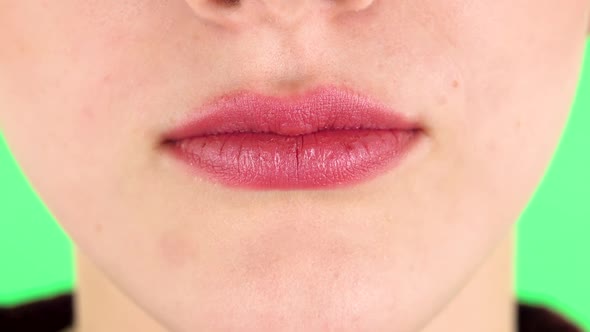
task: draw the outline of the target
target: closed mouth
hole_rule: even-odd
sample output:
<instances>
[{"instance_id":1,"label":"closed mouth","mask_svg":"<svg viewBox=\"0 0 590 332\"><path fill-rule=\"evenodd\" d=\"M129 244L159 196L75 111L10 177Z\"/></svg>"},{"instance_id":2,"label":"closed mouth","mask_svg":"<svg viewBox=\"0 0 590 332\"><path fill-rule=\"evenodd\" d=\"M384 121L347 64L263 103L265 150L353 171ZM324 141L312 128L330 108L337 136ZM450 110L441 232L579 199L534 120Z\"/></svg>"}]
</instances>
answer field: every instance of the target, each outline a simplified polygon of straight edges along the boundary
<instances>
[{"instance_id":1,"label":"closed mouth","mask_svg":"<svg viewBox=\"0 0 590 332\"><path fill-rule=\"evenodd\" d=\"M199 108L194 118L189 119L166 134L163 143L172 155L189 166L195 174L226 186L260 190L279 189L307 189L330 188L354 184L371 178L397 164L419 138L422 130L418 124L368 98L348 89L330 86L320 87L298 96L282 97L268 96L246 91L240 91L223 96Z\"/></svg>"}]
</instances>

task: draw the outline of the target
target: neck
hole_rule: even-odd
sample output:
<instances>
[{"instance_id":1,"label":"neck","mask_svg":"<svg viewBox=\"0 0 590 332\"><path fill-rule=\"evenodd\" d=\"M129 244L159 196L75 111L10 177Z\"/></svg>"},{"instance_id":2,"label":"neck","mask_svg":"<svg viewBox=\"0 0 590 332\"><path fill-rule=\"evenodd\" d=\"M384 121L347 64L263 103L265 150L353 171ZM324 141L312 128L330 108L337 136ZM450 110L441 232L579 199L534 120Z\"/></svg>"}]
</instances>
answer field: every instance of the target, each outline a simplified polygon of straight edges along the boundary
<instances>
[{"instance_id":1,"label":"neck","mask_svg":"<svg viewBox=\"0 0 590 332\"><path fill-rule=\"evenodd\" d=\"M430 323L422 332L447 332L451 331L464 332L470 331L489 332L516 332L515 309L516 305L513 286L513 231L506 238L484 262L470 280L453 299ZM84 255L76 249L76 268L77 272L76 297L74 306L75 318L74 332L119 331L165 332L166 330L141 309L124 294Z\"/></svg>"},{"instance_id":2,"label":"neck","mask_svg":"<svg viewBox=\"0 0 590 332\"><path fill-rule=\"evenodd\" d=\"M73 332L123 331L162 332L167 331L150 317L113 284L107 276L93 264L91 260L76 248L75 252L76 268L76 294L74 303L75 323Z\"/></svg>"},{"instance_id":3,"label":"neck","mask_svg":"<svg viewBox=\"0 0 590 332\"><path fill-rule=\"evenodd\" d=\"M438 314L422 332L476 331L481 332L516 332L516 313L517 303L514 295L513 278L513 247L515 234L512 229L504 239L478 269L467 284L463 287L451 302Z\"/></svg>"}]
</instances>

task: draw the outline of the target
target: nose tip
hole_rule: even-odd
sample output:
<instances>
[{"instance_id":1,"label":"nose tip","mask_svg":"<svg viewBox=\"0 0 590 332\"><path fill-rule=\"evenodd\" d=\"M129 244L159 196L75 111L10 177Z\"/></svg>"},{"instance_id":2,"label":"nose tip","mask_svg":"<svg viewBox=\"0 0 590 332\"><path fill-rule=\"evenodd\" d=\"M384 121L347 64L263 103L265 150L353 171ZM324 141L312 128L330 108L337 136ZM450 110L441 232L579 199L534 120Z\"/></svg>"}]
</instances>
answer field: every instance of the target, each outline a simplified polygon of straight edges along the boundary
<instances>
[{"instance_id":1,"label":"nose tip","mask_svg":"<svg viewBox=\"0 0 590 332\"><path fill-rule=\"evenodd\" d=\"M264 23L284 27L300 24L313 15L320 14L329 18L348 12L358 12L369 7L375 0L185 0L198 16L214 23L228 26L256 24Z\"/></svg>"}]
</instances>

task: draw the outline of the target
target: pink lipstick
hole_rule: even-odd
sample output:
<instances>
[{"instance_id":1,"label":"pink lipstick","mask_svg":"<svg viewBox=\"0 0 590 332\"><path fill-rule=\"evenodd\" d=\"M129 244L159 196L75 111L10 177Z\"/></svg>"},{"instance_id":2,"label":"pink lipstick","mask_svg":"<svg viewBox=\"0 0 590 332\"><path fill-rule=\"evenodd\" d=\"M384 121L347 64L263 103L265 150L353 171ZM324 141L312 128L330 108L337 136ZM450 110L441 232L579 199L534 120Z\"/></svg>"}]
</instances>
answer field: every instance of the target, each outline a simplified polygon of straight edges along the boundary
<instances>
[{"instance_id":1,"label":"pink lipstick","mask_svg":"<svg viewBox=\"0 0 590 332\"><path fill-rule=\"evenodd\" d=\"M310 189L340 187L357 183L373 178L398 164L423 133L419 125L379 103L350 89L325 85L295 96L270 96L248 91L240 91L224 95L208 103L195 112L194 116L165 135L164 145L179 160L185 163L199 176L206 177L225 186L264 190L273 189Z\"/></svg>"}]
</instances>

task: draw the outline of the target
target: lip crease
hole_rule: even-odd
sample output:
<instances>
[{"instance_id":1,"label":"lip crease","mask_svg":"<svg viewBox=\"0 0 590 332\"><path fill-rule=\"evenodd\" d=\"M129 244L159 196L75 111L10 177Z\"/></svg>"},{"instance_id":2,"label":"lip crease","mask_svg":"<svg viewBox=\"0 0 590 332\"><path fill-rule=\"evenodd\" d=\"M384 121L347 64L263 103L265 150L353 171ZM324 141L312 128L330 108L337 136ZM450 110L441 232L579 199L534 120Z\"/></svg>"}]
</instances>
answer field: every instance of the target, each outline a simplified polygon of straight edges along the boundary
<instances>
[{"instance_id":1,"label":"lip crease","mask_svg":"<svg viewBox=\"0 0 590 332\"><path fill-rule=\"evenodd\" d=\"M399 164L422 135L422 128L416 121L412 121L382 104L349 88L331 85L318 87L300 94L285 96L271 96L245 90L239 90L221 96L196 109L187 119L164 135L163 144L173 157L185 164L197 175L229 187L263 190L280 189L308 189L333 188L356 184L374 178Z\"/></svg>"}]
</instances>

